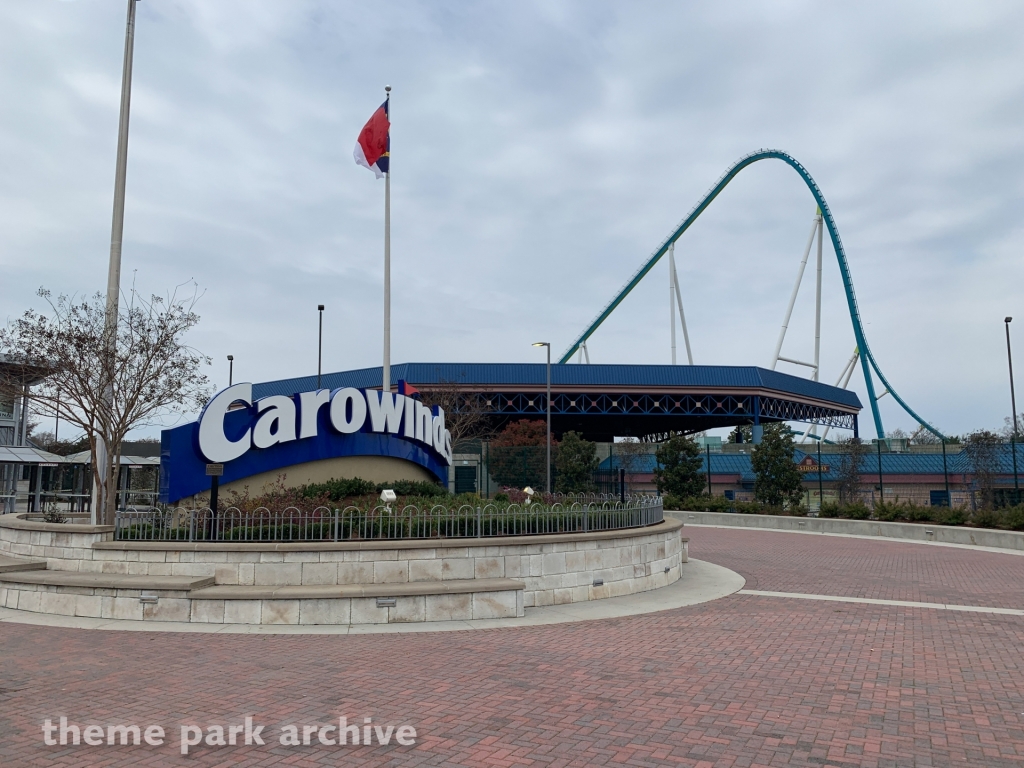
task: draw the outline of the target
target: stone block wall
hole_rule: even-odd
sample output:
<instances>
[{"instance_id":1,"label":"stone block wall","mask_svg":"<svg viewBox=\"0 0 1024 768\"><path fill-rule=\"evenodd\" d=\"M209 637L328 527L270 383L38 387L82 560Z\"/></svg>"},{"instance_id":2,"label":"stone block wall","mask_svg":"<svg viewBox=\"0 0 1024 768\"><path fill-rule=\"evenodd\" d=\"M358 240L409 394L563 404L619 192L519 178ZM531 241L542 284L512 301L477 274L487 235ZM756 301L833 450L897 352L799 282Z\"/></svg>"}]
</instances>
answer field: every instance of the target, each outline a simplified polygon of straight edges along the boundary
<instances>
[{"instance_id":1,"label":"stone block wall","mask_svg":"<svg viewBox=\"0 0 1024 768\"><path fill-rule=\"evenodd\" d=\"M511 577L524 583L523 599L526 607L571 603L630 594L667 586L680 578L680 564L687 561L687 540L681 537L682 523L670 520L649 528L607 532L460 540L456 539L384 542L259 543L114 542L112 529L88 526L64 526L2 519L0 515L0 552L27 558L47 559L48 569L145 576L213 576L219 585L268 586L351 584L381 584Z\"/></svg>"}]
</instances>

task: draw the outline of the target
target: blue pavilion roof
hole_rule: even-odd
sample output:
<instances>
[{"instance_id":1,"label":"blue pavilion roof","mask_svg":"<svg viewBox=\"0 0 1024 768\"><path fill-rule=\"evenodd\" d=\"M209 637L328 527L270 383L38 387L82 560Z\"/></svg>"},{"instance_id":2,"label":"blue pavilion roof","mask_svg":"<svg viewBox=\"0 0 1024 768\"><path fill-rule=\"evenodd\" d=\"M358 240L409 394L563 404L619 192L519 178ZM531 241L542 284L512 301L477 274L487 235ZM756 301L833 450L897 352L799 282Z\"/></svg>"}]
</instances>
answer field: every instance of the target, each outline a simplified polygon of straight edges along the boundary
<instances>
[{"instance_id":1,"label":"blue pavilion roof","mask_svg":"<svg viewBox=\"0 0 1024 768\"><path fill-rule=\"evenodd\" d=\"M849 408L861 409L861 403L855 392L799 377L752 366L610 365L552 364L552 386L561 387L703 387L774 390L784 395L795 395L833 403ZM391 366L391 381L404 380L415 386L448 383L493 387L508 386L543 386L546 382L546 365L542 363L404 363ZM382 375L380 367L322 374L320 386L331 389L348 386L359 388L379 387ZM254 384L253 394L256 399L275 394L291 394L316 388L316 375Z\"/></svg>"}]
</instances>

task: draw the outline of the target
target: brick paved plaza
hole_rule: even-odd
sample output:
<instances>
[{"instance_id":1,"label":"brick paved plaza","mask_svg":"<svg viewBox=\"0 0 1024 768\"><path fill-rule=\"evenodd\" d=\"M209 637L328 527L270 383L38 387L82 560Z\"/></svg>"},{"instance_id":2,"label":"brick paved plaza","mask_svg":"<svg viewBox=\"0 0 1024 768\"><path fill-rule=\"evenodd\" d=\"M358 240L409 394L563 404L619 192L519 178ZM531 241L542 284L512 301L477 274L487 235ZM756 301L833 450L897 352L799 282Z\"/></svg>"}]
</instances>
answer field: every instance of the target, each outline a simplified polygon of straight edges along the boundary
<instances>
[{"instance_id":1,"label":"brick paved plaza","mask_svg":"<svg viewBox=\"0 0 1024 768\"><path fill-rule=\"evenodd\" d=\"M537 766L1019 766L1024 765L1024 616L734 594L710 603L643 616L569 624L461 632L336 636L119 632L0 624L0 766L254 765ZM741 572L746 589L1024 609L1024 557L948 547L784 533L686 527L691 555ZM384 724L412 724L421 738L415 747L277 746L280 724L335 723L340 716ZM162 724L169 733L163 746L45 747L40 726L45 718L63 715L78 724ZM247 714L266 726L264 747L194 747L186 758L178 754L178 725L240 724Z\"/></svg>"}]
</instances>

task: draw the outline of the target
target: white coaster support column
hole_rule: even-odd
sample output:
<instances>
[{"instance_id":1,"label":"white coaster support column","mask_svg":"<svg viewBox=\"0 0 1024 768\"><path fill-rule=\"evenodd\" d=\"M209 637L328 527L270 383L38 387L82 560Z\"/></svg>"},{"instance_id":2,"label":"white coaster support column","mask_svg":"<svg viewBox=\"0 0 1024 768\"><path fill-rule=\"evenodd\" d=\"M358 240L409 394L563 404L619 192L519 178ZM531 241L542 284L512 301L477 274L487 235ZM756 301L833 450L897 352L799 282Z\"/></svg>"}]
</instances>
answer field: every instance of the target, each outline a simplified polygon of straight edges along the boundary
<instances>
[{"instance_id":1,"label":"white coaster support column","mask_svg":"<svg viewBox=\"0 0 1024 768\"><path fill-rule=\"evenodd\" d=\"M817 259L815 318L814 371L812 379L816 381L820 381L820 349L821 327L822 283L822 269L823 263L822 259L823 237L823 221L821 211L819 207L815 218L817 229Z\"/></svg>"},{"instance_id":2,"label":"white coaster support column","mask_svg":"<svg viewBox=\"0 0 1024 768\"><path fill-rule=\"evenodd\" d=\"M669 255L669 265L670 329L671 363L673 366L677 364L676 349L676 306L675 291L674 268L674 243L670 246Z\"/></svg>"},{"instance_id":3,"label":"white coaster support column","mask_svg":"<svg viewBox=\"0 0 1024 768\"><path fill-rule=\"evenodd\" d=\"M848 385L856 368L856 364L860 355L859 349L855 348L854 352L850 359L837 379L835 386L845 389ZM826 439L831 427L827 427L819 441L823 443Z\"/></svg>"},{"instance_id":4,"label":"white coaster support column","mask_svg":"<svg viewBox=\"0 0 1024 768\"><path fill-rule=\"evenodd\" d=\"M798 294L815 235L819 228L821 221L821 216L816 214L804 253L801 261L796 280L790 299L770 366L774 371L780 358L781 351L788 327ZM814 365L799 363L814 368L817 364L817 360Z\"/></svg>"},{"instance_id":5,"label":"white coaster support column","mask_svg":"<svg viewBox=\"0 0 1024 768\"><path fill-rule=\"evenodd\" d=\"M677 307L679 312L685 348L686 348L688 364L693 366L693 359L688 335L688 331L683 307L674 257L674 241L669 250L670 275L671 287L674 292ZM673 364L675 364L675 352L674 317L673 319L673 338L672 342L673 350Z\"/></svg>"}]
</instances>

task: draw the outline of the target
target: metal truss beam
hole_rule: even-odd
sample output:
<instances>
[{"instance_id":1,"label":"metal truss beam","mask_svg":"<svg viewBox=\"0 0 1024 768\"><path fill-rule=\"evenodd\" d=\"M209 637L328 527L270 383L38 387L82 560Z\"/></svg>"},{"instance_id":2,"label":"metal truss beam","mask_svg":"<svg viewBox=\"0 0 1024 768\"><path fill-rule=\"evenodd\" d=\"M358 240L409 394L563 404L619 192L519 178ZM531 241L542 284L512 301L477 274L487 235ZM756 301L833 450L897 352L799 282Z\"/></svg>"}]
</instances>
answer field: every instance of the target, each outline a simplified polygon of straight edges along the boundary
<instances>
[{"instance_id":1,"label":"metal truss beam","mask_svg":"<svg viewBox=\"0 0 1024 768\"><path fill-rule=\"evenodd\" d=\"M672 416L728 418L743 421L792 421L853 429L855 414L824 406L807 404L782 398L751 395L732 395L716 393L678 395L638 393L552 393L552 415L630 416ZM478 395L478 403L490 414L496 416L544 416L547 408L545 393L511 393L490 392Z\"/></svg>"}]
</instances>

